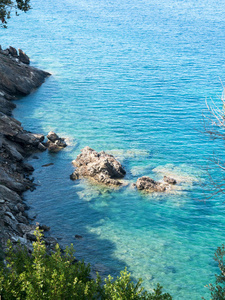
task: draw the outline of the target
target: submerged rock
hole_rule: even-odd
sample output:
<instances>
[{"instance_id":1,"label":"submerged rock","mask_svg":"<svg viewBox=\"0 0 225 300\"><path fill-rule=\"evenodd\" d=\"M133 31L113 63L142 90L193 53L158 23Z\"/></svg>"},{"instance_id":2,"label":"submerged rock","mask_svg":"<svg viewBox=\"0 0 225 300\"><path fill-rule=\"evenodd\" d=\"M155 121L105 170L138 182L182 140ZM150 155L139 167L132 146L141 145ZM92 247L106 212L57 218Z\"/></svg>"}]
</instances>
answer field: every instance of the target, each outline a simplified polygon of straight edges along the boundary
<instances>
[{"instance_id":1,"label":"submerged rock","mask_svg":"<svg viewBox=\"0 0 225 300\"><path fill-rule=\"evenodd\" d=\"M77 156L76 160L73 161L73 165L77 168L70 177L73 180L79 179L81 177L88 177L93 179L99 183L102 183L108 185L113 185L118 186L122 183L118 180L124 177L126 173L121 164L113 156L106 153L104 151L98 152L94 150L87 146L81 150L81 154Z\"/></svg>"}]
</instances>

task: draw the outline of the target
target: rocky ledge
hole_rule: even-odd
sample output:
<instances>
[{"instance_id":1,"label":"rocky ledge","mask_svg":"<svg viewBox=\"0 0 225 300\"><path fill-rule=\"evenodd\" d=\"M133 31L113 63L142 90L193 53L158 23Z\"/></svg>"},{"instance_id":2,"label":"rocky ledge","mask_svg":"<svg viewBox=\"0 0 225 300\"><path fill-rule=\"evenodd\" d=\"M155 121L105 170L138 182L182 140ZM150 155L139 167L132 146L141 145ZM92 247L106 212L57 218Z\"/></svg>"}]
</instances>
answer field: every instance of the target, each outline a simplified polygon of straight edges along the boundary
<instances>
[{"instance_id":1,"label":"rocky ledge","mask_svg":"<svg viewBox=\"0 0 225 300\"><path fill-rule=\"evenodd\" d=\"M19 96L29 95L31 91L39 87L44 81L46 77L50 75L50 74L44 71L35 68L28 65L24 63L24 59L21 59L21 55L19 56L12 53L16 52L16 49L12 47L8 47L10 48L2 51L0 46L0 96L4 99L0 99L0 107L2 100L7 107L7 103L3 100L6 100L14 99ZM19 53L23 53L25 55L21 49ZM29 59L27 55L26 54L27 59ZM12 108L9 106L9 110Z\"/></svg>"},{"instance_id":2,"label":"rocky ledge","mask_svg":"<svg viewBox=\"0 0 225 300\"><path fill-rule=\"evenodd\" d=\"M29 57L20 49L18 54L16 49L12 47L3 51L0 46L0 241L4 251L8 238L15 244L19 241L30 249L32 249L32 242L35 238L33 232L36 226L31 224L27 212L28 207L23 200L22 193L27 190L35 188L33 181L30 177L33 171L33 167L26 162L26 158L34 152L46 150L44 143L44 135L31 133L23 129L20 122L12 117L12 111L16 106L11 100L28 94L41 85L50 74L41 70L29 66ZM56 244L56 239L47 236L45 239L47 244L50 248ZM46 226L41 226L42 229L46 231L50 228Z\"/></svg>"},{"instance_id":3,"label":"rocky ledge","mask_svg":"<svg viewBox=\"0 0 225 300\"><path fill-rule=\"evenodd\" d=\"M149 177L145 176L138 178L137 183L136 181L136 186L138 190L142 190L148 192L164 192L172 187L170 186L176 184L176 180L172 178L165 176L164 177L162 182L158 182Z\"/></svg>"},{"instance_id":4,"label":"rocky ledge","mask_svg":"<svg viewBox=\"0 0 225 300\"><path fill-rule=\"evenodd\" d=\"M106 153L104 151L98 152L94 150L87 146L81 150L81 154L77 156L77 158L72 162L76 169L71 175L70 177L73 181L82 178L80 177L85 177L93 179L97 182L103 184L115 186L119 186L123 183L117 179L121 179L125 176L126 172L118 161L113 156Z\"/></svg>"}]
</instances>

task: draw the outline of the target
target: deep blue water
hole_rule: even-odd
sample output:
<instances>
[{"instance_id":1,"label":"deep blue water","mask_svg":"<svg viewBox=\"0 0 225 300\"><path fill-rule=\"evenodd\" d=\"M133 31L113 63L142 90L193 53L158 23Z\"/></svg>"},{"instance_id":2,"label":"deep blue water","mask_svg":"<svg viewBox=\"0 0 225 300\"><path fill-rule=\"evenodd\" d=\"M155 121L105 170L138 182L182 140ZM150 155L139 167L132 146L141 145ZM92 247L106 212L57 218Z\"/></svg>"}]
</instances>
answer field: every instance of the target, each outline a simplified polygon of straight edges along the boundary
<instances>
[{"instance_id":1,"label":"deep blue water","mask_svg":"<svg viewBox=\"0 0 225 300\"><path fill-rule=\"evenodd\" d=\"M210 166L213 178L218 182L223 176L209 161L215 152L223 158L224 144L220 141L211 141L208 136L203 135L202 112L206 107L205 98L212 99L221 105L219 99L222 93L221 81L225 79L225 27L224 23L225 5L224 1L162 0L158 1L102 0L54 1L32 0L33 9L26 14L10 19L8 30L1 30L1 45L6 48L10 45L24 50L31 58L32 65L51 72L52 76L35 92L17 102L15 117L21 120L25 129L46 134L52 130L69 139L69 147L57 154L43 153L36 159L29 160L35 167L34 178L39 185L34 192L25 194L26 201L31 206L30 215L37 215L37 221L50 225L53 234L59 237L61 243L68 244L72 242L77 250L77 257L89 262L104 275L111 273L116 277L126 265L135 279L142 277L146 288L150 290L159 281L175 299L199 299L204 296L209 298L208 290L204 286L214 280L214 275L218 270L213 258L216 248L224 242L224 200L222 196L216 196L204 201L209 195L210 184L206 168ZM128 185L117 191L92 185L86 181L72 182L69 177L73 170L71 163L83 147L88 145L98 151L102 150L112 153L121 161L127 172L125 179ZM179 180L179 186L170 193L145 195L139 193L130 185L144 174L159 180L165 175L171 175ZM75 241L74 234L82 235L83 239ZM55 164L45 169L42 165L51 162Z\"/></svg>"}]
</instances>

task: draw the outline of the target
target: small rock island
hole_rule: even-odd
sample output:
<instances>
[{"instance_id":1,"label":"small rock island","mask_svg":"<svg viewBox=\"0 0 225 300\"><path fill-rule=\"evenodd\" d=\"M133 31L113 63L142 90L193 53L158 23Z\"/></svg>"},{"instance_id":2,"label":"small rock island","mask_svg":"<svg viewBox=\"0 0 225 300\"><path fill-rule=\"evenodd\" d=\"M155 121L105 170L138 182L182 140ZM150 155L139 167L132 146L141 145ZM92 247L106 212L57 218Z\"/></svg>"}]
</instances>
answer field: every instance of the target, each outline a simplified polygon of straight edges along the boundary
<instances>
[{"instance_id":1,"label":"small rock island","mask_svg":"<svg viewBox=\"0 0 225 300\"><path fill-rule=\"evenodd\" d=\"M113 155L108 154L103 151L99 152L95 151L88 146L81 150L81 154L78 155L76 159L72 162L76 169L71 175L70 177L73 181L82 178L80 177L85 177L93 179L98 183L107 185L118 186L122 185L122 182L118 180L121 179L125 176L126 172L120 163L120 162L115 159Z\"/></svg>"}]
</instances>

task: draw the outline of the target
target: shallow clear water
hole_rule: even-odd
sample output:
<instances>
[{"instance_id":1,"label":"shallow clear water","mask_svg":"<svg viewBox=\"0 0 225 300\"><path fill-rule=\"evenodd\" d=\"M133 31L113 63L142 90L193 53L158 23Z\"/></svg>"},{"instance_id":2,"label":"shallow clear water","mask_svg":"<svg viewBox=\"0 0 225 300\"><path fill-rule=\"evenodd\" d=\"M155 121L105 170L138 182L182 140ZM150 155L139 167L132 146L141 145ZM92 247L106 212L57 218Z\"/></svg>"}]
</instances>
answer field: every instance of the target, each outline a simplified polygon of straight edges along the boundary
<instances>
[{"instance_id":1,"label":"shallow clear water","mask_svg":"<svg viewBox=\"0 0 225 300\"><path fill-rule=\"evenodd\" d=\"M224 147L223 142L214 142L198 131L203 129L201 121L202 112L205 108L205 98L212 98L219 103L218 97L223 93L219 78L224 82L225 57L224 17L225 9L224 1L203 1L133 1L127 0L113 1L83 0L75 1L54 1L32 0L33 9L25 15L10 19L8 30L1 30L1 43L3 47L12 46L23 49L31 57L32 65L50 71L52 75L41 88L18 102L14 115L22 121L25 129L46 134L52 130L69 139L69 147L57 154L44 153L38 154L39 158L29 160L35 167L34 177L39 186L33 193L26 193L25 198L31 207L30 214L37 215L37 221L50 225L53 233L65 244L73 242L77 251L77 257L87 260L104 275L110 273L116 276L126 265L135 279L142 277L146 288L150 290L159 281L175 299L199 299L203 296L210 298L205 284L213 281L217 267L213 259L214 250L224 241L224 197L214 197L204 202L208 195L209 179L206 170L214 151L223 157ZM127 172L125 179L128 185L118 191L91 185L88 181L72 182L69 177L73 170L71 162L85 145L112 153L121 161ZM165 175L171 175L179 180L179 187L169 193L145 195L134 190L131 184L144 174L159 180ZM221 173L215 170L212 174L216 181L221 179ZM83 235L83 240L74 240L75 234ZM51 162L55 164L46 168L41 166Z\"/></svg>"}]
</instances>

